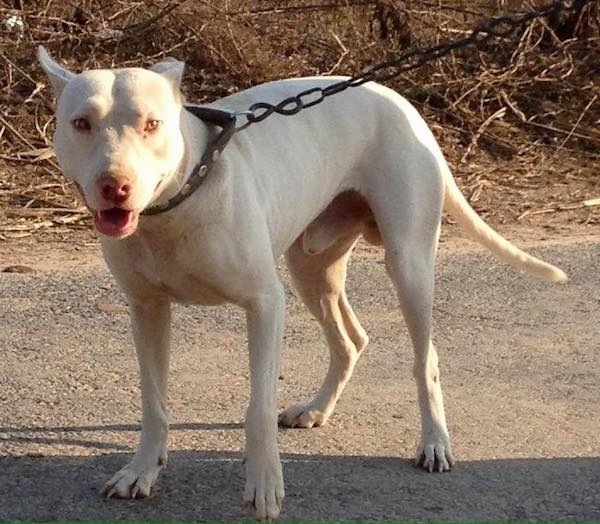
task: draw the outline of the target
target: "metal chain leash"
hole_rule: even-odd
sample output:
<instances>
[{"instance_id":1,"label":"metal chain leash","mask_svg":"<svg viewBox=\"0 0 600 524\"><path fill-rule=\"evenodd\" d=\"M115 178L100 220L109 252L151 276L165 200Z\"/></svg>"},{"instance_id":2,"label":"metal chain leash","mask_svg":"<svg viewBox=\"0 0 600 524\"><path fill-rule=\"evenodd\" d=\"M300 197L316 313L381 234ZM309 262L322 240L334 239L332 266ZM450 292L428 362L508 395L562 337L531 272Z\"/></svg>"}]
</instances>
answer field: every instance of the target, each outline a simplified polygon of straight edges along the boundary
<instances>
[{"instance_id":1,"label":"metal chain leash","mask_svg":"<svg viewBox=\"0 0 600 524\"><path fill-rule=\"evenodd\" d=\"M265 102L254 103L248 110L236 114L247 117L247 122L237 130L244 129L250 125L264 120L275 113L282 115L292 115L322 102L325 98L341 92L350 87L356 87L370 81L385 81L395 77L401 73L418 68L426 63L444 56L457 49L473 45L479 47L493 38L505 38L510 36L518 29L526 26L535 19L557 15L562 12L580 12L586 4L599 0L573 0L569 2L559 0L526 13L497 16L479 24L466 37L424 49L417 47L404 52L397 57L369 68L362 73L323 88L317 87L306 90L285 99L276 105Z\"/></svg>"}]
</instances>

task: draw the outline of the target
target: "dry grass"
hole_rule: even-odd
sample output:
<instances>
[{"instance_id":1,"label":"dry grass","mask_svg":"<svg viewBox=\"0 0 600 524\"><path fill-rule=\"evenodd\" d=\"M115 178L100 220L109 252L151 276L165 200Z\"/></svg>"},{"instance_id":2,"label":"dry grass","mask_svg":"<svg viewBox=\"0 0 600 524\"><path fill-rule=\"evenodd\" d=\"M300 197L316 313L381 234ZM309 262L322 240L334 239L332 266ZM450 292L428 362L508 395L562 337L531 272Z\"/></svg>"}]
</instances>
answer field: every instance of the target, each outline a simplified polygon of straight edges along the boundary
<instances>
[{"instance_id":1,"label":"dry grass","mask_svg":"<svg viewBox=\"0 0 600 524\"><path fill-rule=\"evenodd\" d=\"M35 46L44 44L54 56L76 71L87 68L148 65L166 56L175 56L188 64L184 90L189 100L204 102L270 79L317 74L353 74L414 45L426 46L460 37L480 19L542 3L507 0L441 0L417 2L385 0L301 0L278 2L251 0L197 1L53 0L13 1L0 6L0 78L0 204L2 208L0 239L45 230L61 232L90 227L69 186L63 182L51 153L53 94L34 59ZM510 221L566 209L562 216L597 223L596 204L584 201L600 196L597 172L600 156L600 88L597 73L600 69L600 9L594 1L576 15L536 22L514 36L477 49L466 49L388 82L417 106L431 124L466 193L479 211L496 221Z\"/></svg>"}]
</instances>

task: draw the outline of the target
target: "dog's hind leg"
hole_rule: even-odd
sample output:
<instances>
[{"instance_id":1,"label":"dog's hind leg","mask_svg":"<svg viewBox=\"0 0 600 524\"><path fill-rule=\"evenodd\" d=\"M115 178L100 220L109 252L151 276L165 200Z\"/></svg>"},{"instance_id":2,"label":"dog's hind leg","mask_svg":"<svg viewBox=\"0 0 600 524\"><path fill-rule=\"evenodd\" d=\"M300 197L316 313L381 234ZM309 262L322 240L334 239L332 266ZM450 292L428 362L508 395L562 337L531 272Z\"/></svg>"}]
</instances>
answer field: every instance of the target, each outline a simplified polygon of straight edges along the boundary
<instances>
[{"instance_id":1,"label":"dog's hind leg","mask_svg":"<svg viewBox=\"0 0 600 524\"><path fill-rule=\"evenodd\" d=\"M295 284L304 302L322 326L330 351L329 367L324 381L316 395L311 401L292 406L282 412L279 417L280 424L287 426L308 428L325 424L332 413L339 397L352 374L355 365L361 352L367 346L368 338L349 303L345 291L345 284L347 263L359 235L353 231L340 236L334 243L321 253L307 256L302 245L302 237L297 240L287 252L287 262Z\"/></svg>"},{"instance_id":2,"label":"dog's hind leg","mask_svg":"<svg viewBox=\"0 0 600 524\"><path fill-rule=\"evenodd\" d=\"M414 157L408 159L404 166L405 172L396 179L389 177L373 182L370 203L384 243L386 268L394 284L413 346L415 359L413 372L416 382L420 409L422 434L416 457L416 462L429 471L444 471L451 468L453 459L445 418L437 355L431 340L435 255L438 241L443 197L443 181L436 159L427 148L412 152Z\"/></svg>"},{"instance_id":3,"label":"dog's hind leg","mask_svg":"<svg viewBox=\"0 0 600 524\"><path fill-rule=\"evenodd\" d=\"M419 247L405 243L400 250L390 245L386 250L386 266L389 274L395 285L404 317L412 340L415 357L413 372L416 381L421 418L422 437L417 452L416 461L429 471L444 471L449 469L453 463L453 458L446 424L437 355L431 339L433 292L434 252L420 251Z\"/></svg>"}]
</instances>

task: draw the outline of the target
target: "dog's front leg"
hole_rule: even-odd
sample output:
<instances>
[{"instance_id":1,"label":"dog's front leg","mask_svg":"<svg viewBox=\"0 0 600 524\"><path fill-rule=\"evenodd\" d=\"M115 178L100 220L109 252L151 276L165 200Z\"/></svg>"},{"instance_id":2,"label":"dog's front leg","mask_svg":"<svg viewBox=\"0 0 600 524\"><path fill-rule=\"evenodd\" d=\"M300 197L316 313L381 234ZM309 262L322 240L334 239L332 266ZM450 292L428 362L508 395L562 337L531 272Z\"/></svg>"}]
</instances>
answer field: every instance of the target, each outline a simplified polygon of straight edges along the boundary
<instances>
[{"instance_id":1,"label":"dog's front leg","mask_svg":"<svg viewBox=\"0 0 600 524\"><path fill-rule=\"evenodd\" d=\"M285 298L282 286L277 280L269 292L263 293L251 302L247 310L247 317L251 390L250 400L246 420L246 485L244 495L244 504L254 510L257 519L269 519L276 518L280 512L284 495L282 471L277 444L277 384L280 366L280 355L283 338L285 307Z\"/></svg>"},{"instance_id":2,"label":"dog's front leg","mask_svg":"<svg viewBox=\"0 0 600 524\"><path fill-rule=\"evenodd\" d=\"M167 389L169 366L170 324L170 302L162 299L138 301L130 297L130 311L134 338L140 371L142 399L142 429L139 443L132 461L114 475L104 488L103 493L108 497L132 498L149 496L151 489L161 469L166 466L168 425L167 406Z\"/></svg>"}]
</instances>

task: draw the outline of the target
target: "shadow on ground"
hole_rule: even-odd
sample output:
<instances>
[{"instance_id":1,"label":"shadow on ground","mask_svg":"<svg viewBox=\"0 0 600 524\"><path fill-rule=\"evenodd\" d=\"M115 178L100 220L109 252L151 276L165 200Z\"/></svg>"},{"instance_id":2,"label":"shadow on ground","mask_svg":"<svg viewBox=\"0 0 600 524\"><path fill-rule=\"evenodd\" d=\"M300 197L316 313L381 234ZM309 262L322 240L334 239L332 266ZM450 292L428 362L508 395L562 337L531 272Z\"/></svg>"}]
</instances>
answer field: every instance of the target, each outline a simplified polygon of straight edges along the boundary
<instances>
[{"instance_id":1,"label":"shadow on ground","mask_svg":"<svg viewBox=\"0 0 600 524\"><path fill-rule=\"evenodd\" d=\"M408 459L394 457L346 456L283 454L287 496L283 518L312 520L377 519L503 520L600 519L600 458L507 459L460 462L451 473L431 475L416 469ZM0 520L7 520L182 520L231 519L242 517L240 501L243 485L243 467L239 453L184 450L171 452L168 469L163 472L155 495L145 500L104 500L97 494L103 482L125 463L129 455L120 452L89 457L73 456L44 456L0 457ZM4 441L19 439L39 439L49 444L48 432L88 431L128 431L135 428L129 425L58 428L0 428L0 435ZM188 424L186 429L214 429L222 424ZM20 433L19 437L9 436L15 429ZM90 440L89 447L98 445Z\"/></svg>"}]
</instances>

